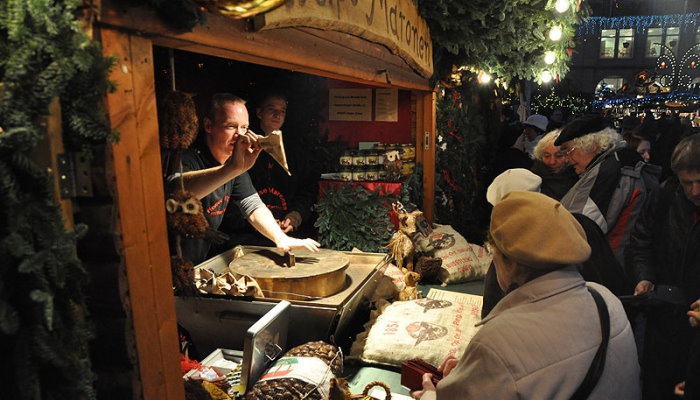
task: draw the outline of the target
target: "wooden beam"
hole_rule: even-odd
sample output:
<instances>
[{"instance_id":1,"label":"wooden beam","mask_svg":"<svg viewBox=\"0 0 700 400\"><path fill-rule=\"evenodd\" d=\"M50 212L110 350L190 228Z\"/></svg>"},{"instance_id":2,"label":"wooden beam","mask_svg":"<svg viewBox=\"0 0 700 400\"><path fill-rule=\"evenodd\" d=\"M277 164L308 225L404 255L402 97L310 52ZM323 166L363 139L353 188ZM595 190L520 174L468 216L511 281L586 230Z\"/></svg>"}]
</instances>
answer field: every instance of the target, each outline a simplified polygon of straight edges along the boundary
<instances>
[{"instance_id":1,"label":"wooden beam","mask_svg":"<svg viewBox=\"0 0 700 400\"><path fill-rule=\"evenodd\" d=\"M40 168L44 168L52 177L55 201L60 207L65 228L70 231L74 228L73 207L71 199L61 199L61 178L59 172L58 155L64 153L62 130L62 123L61 108L59 98L55 96L52 100L49 106L49 114L43 117L40 123L46 129L46 133L42 140L32 152L32 159Z\"/></svg>"},{"instance_id":2,"label":"wooden beam","mask_svg":"<svg viewBox=\"0 0 700 400\"><path fill-rule=\"evenodd\" d=\"M431 90L429 81L416 73L399 57L392 54L386 48L351 35L336 32L305 28L283 28L260 32L251 32L244 20L235 20L216 14L207 14L206 26L198 26L191 32L174 32L151 9L130 7L114 0L103 0L100 25L131 32L148 37L157 45L263 65L376 86L393 87L418 90Z\"/></svg>"},{"instance_id":3,"label":"wooden beam","mask_svg":"<svg viewBox=\"0 0 700 400\"><path fill-rule=\"evenodd\" d=\"M435 192L435 187L436 135L436 92L416 92L417 142L417 160L423 164L423 211L426 218L432 222L434 218Z\"/></svg>"},{"instance_id":4,"label":"wooden beam","mask_svg":"<svg viewBox=\"0 0 700 400\"><path fill-rule=\"evenodd\" d=\"M101 35L104 54L119 57L110 79L117 83L117 91L107 96L108 109L112 127L120 131L120 141L110 147L112 158L107 161L114 173L115 201L118 208L117 226L128 286L128 298L125 307L132 318L142 393L145 400L184 399L184 389L179 363L178 341L165 217L164 200L156 108L154 72L151 40L108 29L101 29Z\"/></svg>"}]
</instances>

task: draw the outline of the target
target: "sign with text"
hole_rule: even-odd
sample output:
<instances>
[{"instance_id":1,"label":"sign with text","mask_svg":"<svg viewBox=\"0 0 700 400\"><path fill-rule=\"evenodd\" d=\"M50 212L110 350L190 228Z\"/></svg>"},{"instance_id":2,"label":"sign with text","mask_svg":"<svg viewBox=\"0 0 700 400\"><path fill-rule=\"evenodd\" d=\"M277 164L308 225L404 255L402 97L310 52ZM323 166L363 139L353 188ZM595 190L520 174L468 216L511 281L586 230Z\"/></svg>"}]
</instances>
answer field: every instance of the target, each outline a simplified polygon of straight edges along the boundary
<instances>
[{"instance_id":1,"label":"sign with text","mask_svg":"<svg viewBox=\"0 0 700 400\"><path fill-rule=\"evenodd\" d=\"M372 89L329 89L329 120L342 121L371 121L372 113Z\"/></svg>"},{"instance_id":2,"label":"sign with text","mask_svg":"<svg viewBox=\"0 0 700 400\"><path fill-rule=\"evenodd\" d=\"M398 89L379 89L375 89L375 121L398 122Z\"/></svg>"},{"instance_id":3,"label":"sign with text","mask_svg":"<svg viewBox=\"0 0 700 400\"><path fill-rule=\"evenodd\" d=\"M262 30L290 27L307 27L344 32L385 46L394 54L398 55L423 77L428 78L433 74L432 42L427 24L419 15L413 0L289 0L284 5L262 15L256 19L256 26Z\"/></svg>"}]
</instances>

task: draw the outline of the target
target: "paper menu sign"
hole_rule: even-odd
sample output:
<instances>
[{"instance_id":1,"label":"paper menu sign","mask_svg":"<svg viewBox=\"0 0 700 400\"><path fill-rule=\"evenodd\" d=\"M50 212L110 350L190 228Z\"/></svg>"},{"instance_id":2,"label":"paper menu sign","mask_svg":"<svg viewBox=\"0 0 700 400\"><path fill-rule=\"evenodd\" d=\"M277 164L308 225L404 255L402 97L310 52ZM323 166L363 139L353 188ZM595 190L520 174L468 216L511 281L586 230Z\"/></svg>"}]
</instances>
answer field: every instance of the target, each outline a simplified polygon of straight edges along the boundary
<instances>
[{"instance_id":1,"label":"paper menu sign","mask_svg":"<svg viewBox=\"0 0 700 400\"><path fill-rule=\"evenodd\" d=\"M398 89L383 89L377 88L375 91L375 121L398 122Z\"/></svg>"}]
</instances>

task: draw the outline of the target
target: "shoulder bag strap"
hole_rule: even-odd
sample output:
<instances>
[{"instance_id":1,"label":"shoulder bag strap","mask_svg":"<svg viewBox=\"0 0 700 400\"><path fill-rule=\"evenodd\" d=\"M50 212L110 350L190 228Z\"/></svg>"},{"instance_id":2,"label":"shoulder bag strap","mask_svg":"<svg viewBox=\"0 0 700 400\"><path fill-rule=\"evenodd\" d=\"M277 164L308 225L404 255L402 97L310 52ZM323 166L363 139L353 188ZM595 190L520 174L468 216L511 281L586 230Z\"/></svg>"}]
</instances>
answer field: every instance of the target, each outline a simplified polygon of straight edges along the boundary
<instances>
[{"instance_id":1,"label":"shoulder bag strap","mask_svg":"<svg viewBox=\"0 0 700 400\"><path fill-rule=\"evenodd\" d=\"M607 350L610 334L610 321L609 314L606 303L600 294L594 288L587 287L592 296L596 304L598 310L602 335L602 340L588 371L583 381L570 400L580 400L587 399L597 384L602 374L604 369Z\"/></svg>"}]
</instances>

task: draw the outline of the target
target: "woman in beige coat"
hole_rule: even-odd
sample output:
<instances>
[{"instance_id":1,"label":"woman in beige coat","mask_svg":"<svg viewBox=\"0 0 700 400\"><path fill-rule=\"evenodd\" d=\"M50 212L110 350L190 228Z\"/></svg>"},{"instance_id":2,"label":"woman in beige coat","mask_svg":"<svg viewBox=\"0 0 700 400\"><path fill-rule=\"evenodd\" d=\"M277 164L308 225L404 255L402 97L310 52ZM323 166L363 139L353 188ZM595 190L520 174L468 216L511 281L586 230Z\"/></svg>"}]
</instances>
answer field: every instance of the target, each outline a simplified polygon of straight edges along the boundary
<instances>
[{"instance_id":1,"label":"woman in beige coat","mask_svg":"<svg viewBox=\"0 0 700 400\"><path fill-rule=\"evenodd\" d=\"M471 341L460 360L447 359L441 367L445 376L434 388L427 373L423 380L423 390L413 393L414 398L447 400L454 399L571 399L582 383L602 342L601 317L589 287L600 293L609 314L609 339L602 374L590 393L589 399L621 399L632 400L641 398L637 353L630 325L619 300L603 286L585 282L574 265L589 258L590 249L581 226L559 202L539 193L515 191L508 194L494 207L491 218L490 241L499 285L507 294L480 324L481 328Z\"/></svg>"}]
</instances>

